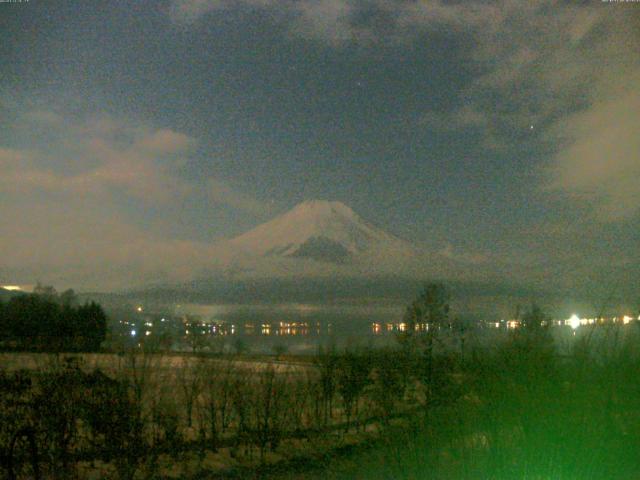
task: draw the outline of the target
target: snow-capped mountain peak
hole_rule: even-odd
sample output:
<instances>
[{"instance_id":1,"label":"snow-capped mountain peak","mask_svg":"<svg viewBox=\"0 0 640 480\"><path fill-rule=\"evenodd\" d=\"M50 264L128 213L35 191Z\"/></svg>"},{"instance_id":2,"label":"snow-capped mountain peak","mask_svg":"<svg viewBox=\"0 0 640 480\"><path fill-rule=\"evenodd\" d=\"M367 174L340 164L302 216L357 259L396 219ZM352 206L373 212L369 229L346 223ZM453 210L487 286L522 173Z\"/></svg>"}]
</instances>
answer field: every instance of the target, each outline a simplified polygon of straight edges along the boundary
<instances>
[{"instance_id":1,"label":"snow-capped mountain peak","mask_svg":"<svg viewBox=\"0 0 640 480\"><path fill-rule=\"evenodd\" d=\"M362 254L383 250L396 250L411 251L410 245L365 221L349 207L338 201L329 201L314 200L302 202L289 211L231 240L232 244L247 252L258 255L298 258L310 258L315 260L336 263L345 263Z\"/></svg>"}]
</instances>

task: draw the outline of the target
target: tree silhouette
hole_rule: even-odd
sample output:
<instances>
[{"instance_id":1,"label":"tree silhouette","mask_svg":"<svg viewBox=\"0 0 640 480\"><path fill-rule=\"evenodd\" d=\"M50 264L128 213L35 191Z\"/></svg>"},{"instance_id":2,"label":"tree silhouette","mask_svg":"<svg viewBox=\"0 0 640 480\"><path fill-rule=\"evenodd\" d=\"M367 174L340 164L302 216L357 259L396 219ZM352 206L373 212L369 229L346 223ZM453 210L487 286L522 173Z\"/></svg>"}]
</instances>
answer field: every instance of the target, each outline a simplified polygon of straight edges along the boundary
<instances>
[{"instance_id":1,"label":"tree silhouette","mask_svg":"<svg viewBox=\"0 0 640 480\"><path fill-rule=\"evenodd\" d=\"M337 365L337 388L343 400L343 404L346 418L346 430L349 429L353 415L357 416L359 400L364 389L370 382L369 376L371 368L371 362L370 355L367 355L363 352L357 352L347 351L340 358Z\"/></svg>"},{"instance_id":2,"label":"tree silhouette","mask_svg":"<svg viewBox=\"0 0 640 480\"><path fill-rule=\"evenodd\" d=\"M403 319L405 330L399 334L398 339L405 349L407 354L414 357L422 354L427 364L422 366L426 368L426 373L429 378L433 357L434 341L441 328L449 325L450 305L450 294L443 283L428 283L416 299L407 307Z\"/></svg>"},{"instance_id":3,"label":"tree silhouette","mask_svg":"<svg viewBox=\"0 0 640 480\"><path fill-rule=\"evenodd\" d=\"M40 287L39 291L45 291L45 294L22 294L11 298L0 310L0 339L19 350L62 351L97 351L106 337L107 318L101 306L93 302L80 306L74 306L74 296L65 291L62 303L58 297L53 295L51 287Z\"/></svg>"}]
</instances>

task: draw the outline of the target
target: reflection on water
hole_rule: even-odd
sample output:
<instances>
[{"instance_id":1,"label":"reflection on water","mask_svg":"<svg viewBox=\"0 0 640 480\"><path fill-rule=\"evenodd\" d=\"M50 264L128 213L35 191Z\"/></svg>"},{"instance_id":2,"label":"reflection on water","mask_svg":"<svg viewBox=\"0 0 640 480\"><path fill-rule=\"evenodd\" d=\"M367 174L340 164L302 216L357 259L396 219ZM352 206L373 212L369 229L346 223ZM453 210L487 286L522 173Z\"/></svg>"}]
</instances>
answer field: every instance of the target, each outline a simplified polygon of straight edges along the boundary
<instances>
[{"instance_id":1,"label":"reflection on water","mask_svg":"<svg viewBox=\"0 0 640 480\"><path fill-rule=\"evenodd\" d=\"M210 332L225 335L230 334L232 328L236 334L250 336L321 336L337 334L341 335L378 333L371 328L375 324L393 324L396 330L404 311L404 306L384 305L320 305L291 303L293 304L263 305L209 305L189 304L175 305L173 314L177 317L191 318L209 326Z\"/></svg>"},{"instance_id":2,"label":"reflection on water","mask_svg":"<svg viewBox=\"0 0 640 480\"><path fill-rule=\"evenodd\" d=\"M166 306L138 305L126 314L116 313L110 317L116 319L116 332L135 343L154 341L172 344L175 349L186 350L200 348L233 348L241 343L253 352L268 351L311 352L320 344L333 343L338 346L363 344L368 346L389 345L394 343L398 333L406 332L408 328L424 331L429 329L428 324L408 325L403 323L404 305L331 305L297 304L265 305L210 305L187 304ZM461 344L494 345L497 339L504 338L518 326L516 320L486 321L475 321L458 326L450 325L438 333L446 344L455 345ZM575 317L562 321L553 321L551 332L565 350L584 335L592 336L592 329L596 330L594 337L607 334L611 327L629 328L640 324L640 320L628 316L614 317L596 322L588 319L584 321Z\"/></svg>"},{"instance_id":3,"label":"reflection on water","mask_svg":"<svg viewBox=\"0 0 640 480\"><path fill-rule=\"evenodd\" d=\"M385 324L395 325L388 333L398 331L398 326L402 319L405 307L401 305L327 305L290 303L274 305L184 304L172 306L170 310L165 307L163 312L178 320L181 326L189 326L190 335L203 335L212 341L218 340L233 343L239 339L246 343L252 351L269 351L276 346L281 347L285 346L291 352L313 351L320 344L329 342L340 345L377 342L376 337L382 337L371 325ZM391 340L394 335L388 335L387 341Z\"/></svg>"}]
</instances>

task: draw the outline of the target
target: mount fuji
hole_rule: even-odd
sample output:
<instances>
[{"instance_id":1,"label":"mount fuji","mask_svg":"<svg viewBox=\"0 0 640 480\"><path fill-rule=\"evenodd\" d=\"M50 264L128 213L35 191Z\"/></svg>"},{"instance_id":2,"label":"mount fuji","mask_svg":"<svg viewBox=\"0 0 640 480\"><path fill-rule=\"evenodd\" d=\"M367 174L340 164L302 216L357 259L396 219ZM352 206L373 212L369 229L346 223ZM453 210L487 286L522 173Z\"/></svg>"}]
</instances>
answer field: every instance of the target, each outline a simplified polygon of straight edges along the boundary
<instances>
[{"instance_id":1,"label":"mount fuji","mask_svg":"<svg viewBox=\"0 0 640 480\"><path fill-rule=\"evenodd\" d=\"M313 200L302 202L289 211L231 240L229 244L239 251L247 254L271 259L310 260L318 263L340 265L353 265L367 261L367 259L385 257L412 257L416 255L416 250L411 244L388 233L364 220L349 207L339 201L327 201Z\"/></svg>"},{"instance_id":2,"label":"mount fuji","mask_svg":"<svg viewBox=\"0 0 640 480\"><path fill-rule=\"evenodd\" d=\"M414 292L424 279L468 280L474 275L488 279L479 265L462 262L445 253L432 251L399 238L363 219L347 205L337 201L311 200L298 204L290 210L236 237L218 242L198 256L202 269L196 277L179 283L159 284L140 293L140 298L168 299L198 302L306 302L332 302L338 299L365 299L404 298L408 292Z\"/></svg>"}]
</instances>

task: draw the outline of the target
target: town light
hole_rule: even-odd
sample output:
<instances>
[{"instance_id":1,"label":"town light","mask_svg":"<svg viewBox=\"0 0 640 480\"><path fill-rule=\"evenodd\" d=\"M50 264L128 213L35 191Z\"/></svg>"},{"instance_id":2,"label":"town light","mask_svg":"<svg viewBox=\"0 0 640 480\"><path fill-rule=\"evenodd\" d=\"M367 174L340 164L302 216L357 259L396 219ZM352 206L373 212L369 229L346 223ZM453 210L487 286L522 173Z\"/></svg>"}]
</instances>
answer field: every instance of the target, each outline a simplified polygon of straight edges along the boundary
<instances>
[{"instance_id":1,"label":"town light","mask_svg":"<svg viewBox=\"0 0 640 480\"><path fill-rule=\"evenodd\" d=\"M574 314L570 317L569 322L571 328L575 330L576 329L581 325L581 321L579 317L575 314Z\"/></svg>"},{"instance_id":2,"label":"town light","mask_svg":"<svg viewBox=\"0 0 640 480\"><path fill-rule=\"evenodd\" d=\"M22 291L22 287L21 287L17 285L4 285L0 287L1 288L2 288L9 291Z\"/></svg>"}]
</instances>

